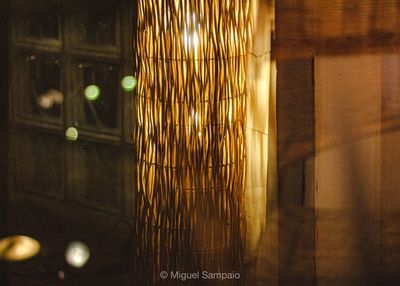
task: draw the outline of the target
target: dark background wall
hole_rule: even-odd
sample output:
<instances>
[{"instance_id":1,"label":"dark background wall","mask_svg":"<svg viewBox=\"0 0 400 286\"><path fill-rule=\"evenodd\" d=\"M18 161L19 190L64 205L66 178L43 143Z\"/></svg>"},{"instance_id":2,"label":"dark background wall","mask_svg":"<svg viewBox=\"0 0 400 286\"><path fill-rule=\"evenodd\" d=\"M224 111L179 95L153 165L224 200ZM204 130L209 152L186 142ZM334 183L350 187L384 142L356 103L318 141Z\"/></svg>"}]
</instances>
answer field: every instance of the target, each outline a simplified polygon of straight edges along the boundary
<instances>
[{"instance_id":1,"label":"dark background wall","mask_svg":"<svg viewBox=\"0 0 400 286\"><path fill-rule=\"evenodd\" d=\"M6 198L7 182L7 170L6 166L7 160L7 146L8 138L7 134L8 118L8 92L9 74L8 69L9 65L8 44L8 39L10 11L10 0L5 0L0 2L0 206L3 210L2 205Z\"/></svg>"}]
</instances>

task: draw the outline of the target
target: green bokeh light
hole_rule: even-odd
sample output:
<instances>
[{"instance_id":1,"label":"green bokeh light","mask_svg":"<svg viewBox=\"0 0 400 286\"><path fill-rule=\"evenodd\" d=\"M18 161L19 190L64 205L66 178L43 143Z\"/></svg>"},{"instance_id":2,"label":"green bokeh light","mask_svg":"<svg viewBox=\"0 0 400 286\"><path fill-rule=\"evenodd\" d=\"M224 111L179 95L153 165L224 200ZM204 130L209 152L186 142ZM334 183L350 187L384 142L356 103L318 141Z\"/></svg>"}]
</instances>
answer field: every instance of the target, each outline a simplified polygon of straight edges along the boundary
<instances>
[{"instance_id":1,"label":"green bokeh light","mask_svg":"<svg viewBox=\"0 0 400 286\"><path fill-rule=\"evenodd\" d=\"M69 127L66 131L65 136L66 134L66 139L70 141L76 141L78 138L78 130L74 127Z\"/></svg>"},{"instance_id":2,"label":"green bokeh light","mask_svg":"<svg viewBox=\"0 0 400 286\"><path fill-rule=\"evenodd\" d=\"M122 88L126 91L133 91L137 84L137 79L135 77L128 75L126 77L125 75L121 81Z\"/></svg>"},{"instance_id":3,"label":"green bokeh light","mask_svg":"<svg viewBox=\"0 0 400 286\"><path fill-rule=\"evenodd\" d=\"M86 87L84 92L85 94L86 99L90 101L96 100L100 95L100 88L96 85L90 85Z\"/></svg>"}]
</instances>

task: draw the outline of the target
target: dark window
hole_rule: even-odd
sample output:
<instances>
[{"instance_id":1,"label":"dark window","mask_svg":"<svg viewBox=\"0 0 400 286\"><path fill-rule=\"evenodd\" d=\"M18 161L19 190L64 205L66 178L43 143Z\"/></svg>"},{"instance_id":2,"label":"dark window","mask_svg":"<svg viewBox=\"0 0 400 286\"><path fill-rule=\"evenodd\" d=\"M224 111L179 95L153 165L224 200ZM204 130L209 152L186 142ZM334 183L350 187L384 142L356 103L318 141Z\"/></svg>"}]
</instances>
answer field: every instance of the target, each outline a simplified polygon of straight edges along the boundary
<instances>
[{"instance_id":1,"label":"dark window","mask_svg":"<svg viewBox=\"0 0 400 286\"><path fill-rule=\"evenodd\" d=\"M61 115L64 98L64 95L61 89L61 70L59 56L50 55L40 56L34 53L23 56L24 61L21 79L25 84L21 85L22 114L35 116L47 119L60 119Z\"/></svg>"},{"instance_id":2,"label":"dark window","mask_svg":"<svg viewBox=\"0 0 400 286\"><path fill-rule=\"evenodd\" d=\"M72 6L72 24L73 30L71 34L74 47L94 49L101 51L110 50L118 51L119 43L119 27L117 24L119 18L119 14L116 6L113 1L99 1L87 0Z\"/></svg>"},{"instance_id":3,"label":"dark window","mask_svg":"<svg viewBox=\"0 0 400 286\"><path fill-rule=\"evenodd\" d=\"M19 0L14 3L11 50L11 68L12 80L10 96L12 104L12 123L16 128L14 155L20 163L16 164L13 175L18 189L68 201L71 199L81 205L120 214L122 205L132 205L126 202L122 203L122 198L132 198L126 192L132 193L132 166L125 162L132 162L133 151L126 151L132 148L132 131L134 123L132 118L133 98L134 90L124 91L120 84L123 76L132 75L133 63L131 46L133 35L133 2L122 0L39 0L35 1ZM126 156L120 156L123 151Z\"/></svg>"},{"instance_id":4,"label":"dark window","mask_svg":"<svg viewBox=\"0 0 400 286\"><path fill-rule=\"evenodd\" d=\"M17 182L22 190L36 193L45 196L59 198L63 198L63 176L64 172L63 145L63 140L57 136L44 134L40 134L39 137L37 133L24 131L18 133L16 144L16 152Z\"/></svg>"},{"instance_id":5,"label":"dark window","mask_svg":"<svg viewBox=\"0 0 400 286\"><path fill-rule=\"evenodd\" d=\"M97 128L113 129L118 127L119 93L120 89L119 82L119 68L115 65L85 63L74 65L78 67L75 71L78 77L77 83L80 88L78 90L79 96L76 97L76 116L73 120L80 125L84 125Z\"/></svg>"},{"instance_id":6,"label":"dark window","mask_svg":"<svg viewBox=\"0 0 400 286\"><path fill-rule=\"evenodd\" d=\"M75 145L73 172L72 181L73 199L85 203L98 209L111 210L119 210L121 205L121 201L119 165L119 152L118 148L108 146L100 144L86 144Z\"/></svg>"},{"instance_id":7,"label":"dark window","mask_svg":"<svg viewBox=\"0 0 400 286\"><path fill-rule=\"evenodd\" d=\"M60 40L60 3L57 1L47 1L43 0L35 1L23 0L25 1L16 1L15 8L17 12L17 37L20 39L32 39L43 40L47 39Z\"/></svg>"}]
</instances>

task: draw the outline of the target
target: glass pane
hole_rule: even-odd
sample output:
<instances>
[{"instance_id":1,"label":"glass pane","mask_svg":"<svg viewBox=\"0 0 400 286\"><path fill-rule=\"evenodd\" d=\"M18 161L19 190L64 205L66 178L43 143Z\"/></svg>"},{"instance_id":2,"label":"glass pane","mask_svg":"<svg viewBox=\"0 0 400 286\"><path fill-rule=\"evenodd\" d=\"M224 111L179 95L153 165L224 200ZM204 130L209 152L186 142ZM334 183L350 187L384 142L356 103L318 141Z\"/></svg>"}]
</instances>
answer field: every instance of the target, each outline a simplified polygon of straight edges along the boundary
<instances>
[{"instance_id":1,"label":"glass pane","mask_svg":"<svg viewBox=\"0 0 400 286\"><path fill-rule=\"evenodd\" d=\"M72 178L74 183L74 193L75 199L79 201L83 204L105 210L119 210L121 205L120 201L119 160L119 150L116 148L87 142L83 142L83 144L75 145L74 162L73 170L74 170Z\"/></svg>"},{"instance_id":2,"label":"glass pane","mask_svg":"<svg viewBox=\"0 0 400 286\"><path fill-rule=\"evenodd\" d=\"M119 74L117 65L93 64L78 64L79 87L79 100L75 106L74 112L75 116L74 120L79 124L96 127L96 130L103 129L113 129L118 127L118 112L119 100L118 93L119 89L118 74Z\"/></svg>"},{"instance_id":3,"label":"glass pane","mask_svg":"<svg viewBox=\"0 0 400 286\"><path fill-rule=\"evenodd\" d=\"M116 35L116 5L112 0L107 3L87 0L82 5L74 5L73 10L73 20L75 36L74 40L78 44L89 45L98 47L102 45L111 46L116 46L117 39Z\"/></svg>"},{"instance_id":4,"label":"glass pane","mask_svg":"<svg viewBox=\"0 0 400 286\"><path fill-rule=\"evenodd\" d=\"M131 144L134 140L134 128L136 123L135 108L135 101L137 81L136 77L134 77L133 68L126 68L126 72L124 72L122 78L120 82L121 84L124 108L124 121L123 121L125 136L125 140Z\"/></svg>"},{"instance_id":5,"label":"glass pane","mask_svg":"<svg viewBox=\"0 0 400 286\"><path fill-rule=\"evenodd\" d=\"M130 94L124 96L127 96L127 100L125 102L125 118L124 122L125 126L125 140L131 144L134 140L134 129L136 124L135 113L136 113L135 108L135 104L133 92L130 92Z\"/></svg>"},{"instance_id":6,"label":"glass pane","mask_svg":"<svg viewBox=\"0 0 400 286\"><path fill-rule=\"evenodd\" d=\"M22 132L17 135L18 148L16 168L17 167L17 180L23 190L37 193L42 195L59 198L63 196L63 167L64 163L63 156L63 140L54 136L52 136L40 133L30 133Z\"/></svg>"},{"instance_id":7,"label":"glass pane","mask_svg":"<svg viewBox=\"0 0 400 286\"><path fill-rule=\"evenodd\" d=\"M23 1L18 3L16 11L19 19L20 31L20 36L29 38L44 39L60 39L60 26L59 22L60 18L60 6L58 1L47 1L41 0L39 1Z\"/></svg>"},{"instance_id":8,"label":"glass pane","mask_svg":"<svg viewBox=\"0 0 400 286\"><path fill-rule=\"evenodd\" d=\"M27 114L37 116L46 119L60 119L61 115L64 96L61 90L61 72L60 61L57 56L40 56L32 54L32 55L25 56L25 68L23 74L26 78L22 81L27 83L21 86L22 100L22 111L23 115Z\"/></svg>"}]
</instances>

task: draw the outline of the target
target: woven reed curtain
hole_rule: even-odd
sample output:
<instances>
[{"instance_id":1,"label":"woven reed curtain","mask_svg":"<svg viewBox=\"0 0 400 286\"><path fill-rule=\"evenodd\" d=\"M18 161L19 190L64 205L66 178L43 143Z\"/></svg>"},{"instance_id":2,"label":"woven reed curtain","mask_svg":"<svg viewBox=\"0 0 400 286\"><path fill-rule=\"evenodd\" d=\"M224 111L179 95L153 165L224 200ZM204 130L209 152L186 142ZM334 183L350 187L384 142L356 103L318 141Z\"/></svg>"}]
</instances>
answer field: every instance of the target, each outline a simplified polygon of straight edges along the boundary
<instances>
[{"instance_id":1,"label":"woven reed curtain","mask_svg":"<svg viewBox=\"0 0 400 286\"><path fill-rule=\"evenodd\" d=\"M236 0L207 1L199 0L140 0L138 4L138 29L136 45L138 74L138 81L136 105L137 117L136 139L138 164L137 169L137 247L142 256L146 254L155 267L178 267L181 262L174 260L174 265L167 261L168 254L190 253L192 264L182 261L182 267L197 269L212 262L216 268L223 268L227 261L239 262L244 230L242 211L245 181L246 55L251 36L250 13L250 0ZM156 276L159 269L153 269Z\"/></svg>"}]
</instances>

